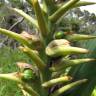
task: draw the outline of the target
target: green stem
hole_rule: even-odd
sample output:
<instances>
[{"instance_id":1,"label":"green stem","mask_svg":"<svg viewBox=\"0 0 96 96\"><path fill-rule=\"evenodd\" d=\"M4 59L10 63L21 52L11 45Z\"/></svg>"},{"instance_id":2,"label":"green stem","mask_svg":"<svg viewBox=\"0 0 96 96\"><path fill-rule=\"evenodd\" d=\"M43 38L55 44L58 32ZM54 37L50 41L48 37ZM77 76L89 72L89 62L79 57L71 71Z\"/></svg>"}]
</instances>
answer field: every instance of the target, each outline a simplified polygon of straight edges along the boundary
<instances>
[{"instance_id":1,"label":"green stem","mask_svg":"<svg viewBox=\"0 0 96 96\"><path fill-rule=\"evenodd\" d=\"M31 46L31 43L25 38L19 34L18 34L15 32L11 31L1 28L0 29L0 33L4 34L14 39L15 39L25 45L30 46Z\"/></svg>"},{"instance_id":2,"label":"green stem","mask_svg":"<svg viewBox=\"0 0 96 96\"><path fill-rule=\"evenodd\" d=\"M42 86L46 88L47 86L47 88L57 84L67 82L71 80L72 78L69 76L63 76L65 77L61 77L54 79L51 80L42 84Z\"/></svg>"},{"instance_id":3,"label":"green stem","mask_svg":"<svg viewBox=\"0 0 96 96\"><path fill-rule=\"evenodd\" d=\"M70 0L70 1L62 6L54 13L48 18L54 23L61 18L62 15L63 17L63 13L64 14L75 4L80 0Z\"/></svg>"},{"instance_id":4,"label":"green stem","mask_svg":"<svg viewBox=\"0 0 96 96\"><path fill-rule=\"evenodd\" d=\"M74 82L62 87L50 95L51 96L58 96L64 92L72 88L80 85L81 84L86 82L87 80L88 79L85 79L81 80Z\"/></svg>"},{"instance_id":5,"label":"green stem","mask_svg":"<svg viewBox=\"0 0 96 96\"><path fill-rule=\"evenodd\" d=\"M36 20L27 14L23 11L19 9L15 8L10 8L10 10L14 11L21 15L22 16L29 22L36 27L39 28Z\"/></svg>"},{"instance_id":6,"label":"green stem","mask_svg":"<svg viewBox=\"0 0 96 96\"><path fill-rule=\"evenodd\" d=\"M20 48L23 52L26 53L32 60L36 65L40 71L40 79L42 83L47 79L47 80L50 79L48 78L50 74L48 68L46 66L45 62L43 62L43 60L37 54L34 53L34 51L27 47L20 47ZM42 88L39 89L41 90L41 94L45 93L44 94L48 94L45 90L42 89ZM42 93L42 90L43 90L43 93ZM37 86L39 86L38 84ZM36 87L36 85L35 86ZM41 87L41 85L40 86ZM42 95L43 96L43 95Z\"/></svg>"},{"instance_id":7,"label":"green stem","mask_svg":"<svg viewBox=\"0 0 96 96\"><path fill-rule=\"evenodd\" d=\"M46 66L45 64L41 59L35 52L34 54L34 51L27 47L20 47L20 49L30 56L33 61L37 66L41 72L43 71Z\"/></svg>"},{"instance_id":8,"label":"green stem","mask_svg":"<svg viewBox=\"0 0 96 96\"><path fill-rule=\"evenodd\" d=\"M48 32L49 34L49 29L48 28L44 17L40 6L38 0L29 0L31 4L34 8L37 19L40 31L43 37L47 36Z\"/></svg>"}]
</instances>

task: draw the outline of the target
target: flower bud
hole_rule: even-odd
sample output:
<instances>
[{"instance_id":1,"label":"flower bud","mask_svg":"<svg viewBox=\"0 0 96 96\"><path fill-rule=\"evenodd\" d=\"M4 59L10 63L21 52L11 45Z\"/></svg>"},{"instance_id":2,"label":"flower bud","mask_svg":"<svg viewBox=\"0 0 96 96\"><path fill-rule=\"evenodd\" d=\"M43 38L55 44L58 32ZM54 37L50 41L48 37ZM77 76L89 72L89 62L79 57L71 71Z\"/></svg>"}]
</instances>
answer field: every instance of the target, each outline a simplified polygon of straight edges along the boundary
<instances>
[{"instance_id":1,"label":"flower bud","mask_svg":"<svg viewBox=\"0 0 96 96\"><path fill-rule=\"evenodd\" d=\"M56 78L43 83L42 86L46 88L54 86L54 85L64 83L72 80L72 77L68 76L61 76L63 77Z\"/></svg>"},{"instance_id":2,"label":"flower bud","mask_svg":"<svg viewBox=\"0 0 96 96\"><path fill-rule=\"evenodd\" d=\"M65 36L64 32L60 31L58 33L57 31L54 35L55 40L56 39L60 39L65 37Z\"/></svg>"},{"instance_id":3,"label":"flower bud","mask_svg":"<svg viewBox=\"0 0 96 96\"><path fill-rule=\"evenodd\" d=\"M35 79L36 77L36 76L40 75L38 74L38 70L37 67L33 66L30 64L25 63L21 62L18 62L17 65L20 69L20 70L22 73L22 79L27 80L31 79Z\"/></svg>"},{"instance_id":4,"label":"flower bud","mask_svg":"<svg viewBox=\"0 0 96 96\"><path fill-rule=\"evenodd\" d=\"M25 69L27 70L24 70L23 75L23 79L26 80L30 80L30 79L34 80L36 77L35 72L34 74L33 70L29 69Z\"/></svg>"},{"instance_id":5,"label":"flower bud","mask_svg":"<svg viewBox=\"0 0 96 96\"><path fill-rule=\"evenodd\" d=\"M51 68L49 69L52 71L58 71L66 68L71 66L75 66L79 64L83 64L81 63L86 64L89 62L96 61L96 59L89 58L81 59L77 59L71 60L63 58L59 60L58 59L57 63L53 63Z\"/></svg>"},{"instance_id":6,"label":"flower bud","mask_svg":"<svg viewBox=\"0 0 96 96\"><path fill-rule=\"evenodd\" d=\"M66 85L58 89L51 94L51 96L60 96L60 95L68 90L69 90L75 87L79 86L83 83L87 82L89 80L85 79L81 79L83 80L79 80Z\"/></svg>"},{"instance_id":7,"label":"flower bud","mask_svg":"<svg viewBox=\"0 0 96 96\"><path fill-rule=\"evenodd\" d=\"M70 46L70 42L68 40L64 39L55 39L57 40L53 40L53 41L49 43L47 47L51 48L62 45Z\"/></svg>"},{"instance_id":8,"label":"flower bud","mask_svg":"<svg viewBox=\"0 0 96 96\"><path fill-rule=\"evenodd\" d=\"M50 42L46 48L46 50L45 50L47 55L51 57L65 56L71 54L76 54L82 53L86 53L90 52L86 49L81 48L77 47L74 47L70 46L69 41L68 41L64 39L59 39L61 40L53 40L51 43Z\"/></svg>"},{"instance_id":9,"label":"flower bud","mask_svg":"<svg viewBox=\"0 0 96 96\"><path fill-rule=\"evenodd\" d=\"M66 38L66 35L70 35L74 33L74 32L71 31L67 32L60 31L58 33L57 31L54 35L54 38L57 39L61 39Z\"/></svg>"},{"instance_id":10,"label":"flower bud","mask_svg":"<svg viewBox=\"0 0 96 96\"><path fill-rule=\"evenodd\" d=\"M38 35L32 35L27 32L23 31L20 35L24 38L31 42L34 48L38 50L42 48L42 44Z\"/></svg>"},{"instance_id":11,"label":"flower bud","mask_svg":"<svg viewBox=\"0 0 96 96\"><path fill-rule=\"evenodd\" d=\"M96 38L96 36L87 35L77 34L72 34L65 37L70 41L74 41L83 40L93 39Z\"/></svg>"}]
</instances>

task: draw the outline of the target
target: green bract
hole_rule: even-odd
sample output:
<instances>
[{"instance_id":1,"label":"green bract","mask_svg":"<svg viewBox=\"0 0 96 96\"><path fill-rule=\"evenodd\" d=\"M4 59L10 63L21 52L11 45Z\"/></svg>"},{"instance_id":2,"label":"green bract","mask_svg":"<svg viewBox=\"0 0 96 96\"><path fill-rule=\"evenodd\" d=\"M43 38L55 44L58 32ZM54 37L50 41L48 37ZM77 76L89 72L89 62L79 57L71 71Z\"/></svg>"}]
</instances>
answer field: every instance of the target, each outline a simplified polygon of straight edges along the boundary
<instances>
[{"instance_id":1,"label":"green bract","mask_svg":"<svg viewBox=\"0 0 96 96\"><path fill-rule=\"evenodd\" d=\"M82 54L90 52L87 50L87 49L75 47L63 45L60 46L52 47L51 48L49 47L46 48L46 54L51 57L65 56L68 55L73 54L77 54L84 53Z\"/></svg>"}]
</instances>

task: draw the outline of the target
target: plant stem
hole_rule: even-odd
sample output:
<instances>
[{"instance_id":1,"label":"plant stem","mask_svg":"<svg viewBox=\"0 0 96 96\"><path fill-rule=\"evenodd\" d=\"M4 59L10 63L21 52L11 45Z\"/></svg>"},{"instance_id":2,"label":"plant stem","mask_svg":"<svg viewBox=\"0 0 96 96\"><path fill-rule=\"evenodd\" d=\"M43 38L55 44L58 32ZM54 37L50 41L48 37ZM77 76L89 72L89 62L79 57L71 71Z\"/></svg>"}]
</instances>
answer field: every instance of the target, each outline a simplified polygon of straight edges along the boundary
<instances>
[{"instance_id":1,"label":"plant stem","mask_svg":"<svg viewBox=\"0 0 96 96\"><path fill-rule=\"evenodd\" d=\"M36 14L37 20L39 27L41 33L43 37L47 36L48 32L49 34L49 29L48 28L44 17L40 6L38 0L29 0L32 7L33 5L35 13Z\"/></svg>"}]
</instances>

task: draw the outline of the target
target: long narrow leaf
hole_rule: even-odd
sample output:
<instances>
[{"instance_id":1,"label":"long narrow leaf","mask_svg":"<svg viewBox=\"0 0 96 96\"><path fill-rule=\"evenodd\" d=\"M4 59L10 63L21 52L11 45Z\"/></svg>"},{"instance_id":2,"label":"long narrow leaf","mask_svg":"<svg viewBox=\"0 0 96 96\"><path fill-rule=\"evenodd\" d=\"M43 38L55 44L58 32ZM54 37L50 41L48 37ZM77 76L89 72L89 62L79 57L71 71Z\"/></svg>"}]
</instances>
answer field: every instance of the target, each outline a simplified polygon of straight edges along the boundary
<instances>
[{"instance_id":1,"label":"long narrow leaf","mask_svg":"<svg viewBox=\"0 0 96 96\"><path fill-rule=\"evenodd\" d=\"M67 82L71 80L73 78L69 76L63 76L65 77L61 77L53 79L42 84L42 86L46 88L46 87L50 87L56 84Z\"/></svg>"},{"instance_id":2,"label":"long narrow leaf","mask_svg":"<svg viewBox=\"0 0 96 96\"><path fill-rule=\"evenodd\" d=\"M15 32L11 31L1 28L0 29L0 33L3 34L4 34L14 39L15 39L25 45L30 46L31 46L30 42L25 38L19 34Z\"/></svg>"},{"instance_id":3,"label":"long narrow leaf","mask_svg":"<svg viewBox=\"0 0 96 96\"><path fill-rule=\"evenodd\" d=\"M55 12L49 17L50 20L55 23L58 19L59 21L59 18L61 18L61 16L69 10L72 6L76 4L79 0L71 0L62 6Z\"/></svg>"},{"instance_id":4,"label":"long narrow leaf","mask_svg":"<svg viewBox=\"0 0 96 96\"><path fill-rule=\"evenodd\" d=\"M80 80L69 84L64 86L65 87L62 87L50 95L51 96L58 96L64 92L72 88L80 85L81 84L86 82L88 80L86 79L82 79L84 80Z\"/></svg>"},{"instance_id":5,"label":"long narrow leaf","mask_svg":"<svg viewBox=\"0 0 96 96\"><path fill-rule=\"evenodd\" d=\"M90 52L86 49L77 47L75 47L63 45L59 46L57 46L52 48L48 47L46 49L46 54L51 57L65 56L67 55L74 54L79 54L82 53L80 54L84 53L82 54Z\"/></svg>"},{"instance_id":6,"label":"long narrow leaf","mask_svg":"<svg viewBox=\"0 0 96 96\"><path fill-rule=\"evenodd\" d=\"M27 14L22 10L15 8L8 8L11 10L16 12L22 16L29 22L36 27L39 28L36 20Z\"/></svg>"},{"instance_id":7,"label":"long narrow leaf","mask_svg":"<svg viewBox=\"0 0 96 96\"><path fill-rule=\"evenodd\" d=\"M80 1L78 2L70 8L76 8L76 7L87 6L87 5L93 5L96 4L96 2ZM60 6L62 6L63 5L63 3L62 4L59 4L56 6L57 7L57 9L60 8ZM65 3L64 4L65 4Z\"/></svg>"},{"instance_id":8,"label":"long narrow leaf","mask_svg":"<svg viewBox=\"0 0 96 96\"><path fill-rule=\"evenodd\" d=\"M63 58L59 61L60 62L56 64L52 64L54 65L49 69L53 71L58 71L63 69L67 69L66 68L71 66L71 67L81 64L87 64L87 63L96 61L96 59L87 58L83 59L78 59L70 60Z\"/></svg>"}]
</instances>

